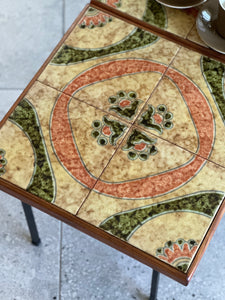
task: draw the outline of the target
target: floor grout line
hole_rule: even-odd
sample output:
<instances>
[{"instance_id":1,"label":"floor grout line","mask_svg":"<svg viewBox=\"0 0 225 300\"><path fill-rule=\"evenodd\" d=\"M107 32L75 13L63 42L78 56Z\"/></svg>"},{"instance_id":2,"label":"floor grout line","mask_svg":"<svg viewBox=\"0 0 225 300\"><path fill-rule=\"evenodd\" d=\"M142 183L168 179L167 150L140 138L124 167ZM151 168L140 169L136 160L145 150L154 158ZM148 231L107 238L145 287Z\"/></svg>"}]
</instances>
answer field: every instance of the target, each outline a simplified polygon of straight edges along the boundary
<instances>
[{"instance_id":1,"label":"floor grout line","mask_svg":"<svg viewBox=\"0 0 225 300\"><path fill-rule=\"evenodd\" d=\"M59 235L59 266L58 283L58 300L61 300L61 290L62 268L62 225L63 227L62 221L58 221L60 222Z\"/></svg>"},{"instance_id":2,"label":"floor grout line","mask_svg":"<svg viewBox=\"0 0 225 300\"><path fill-rule=\"evenodd\" d=\"M65 4L65 0L62 0L62 36L64 36L65 32L65 9L66 5Z\"/></svg>"},{"instance_id":3,"label":"floor grout line","mask_svg":"<svg viewBox=\"0 0 225 300\"><path fill-rule=\"evenodd\" d=\"M3 88L0 87L0 91L5 91L3 90L7 91L11 91L9 90L16 91L22 91L25 89L23 88L16 88L18 87L14 88L15 87L11 88L7 88L9 87Z\"/></svg>"}]
</instances>

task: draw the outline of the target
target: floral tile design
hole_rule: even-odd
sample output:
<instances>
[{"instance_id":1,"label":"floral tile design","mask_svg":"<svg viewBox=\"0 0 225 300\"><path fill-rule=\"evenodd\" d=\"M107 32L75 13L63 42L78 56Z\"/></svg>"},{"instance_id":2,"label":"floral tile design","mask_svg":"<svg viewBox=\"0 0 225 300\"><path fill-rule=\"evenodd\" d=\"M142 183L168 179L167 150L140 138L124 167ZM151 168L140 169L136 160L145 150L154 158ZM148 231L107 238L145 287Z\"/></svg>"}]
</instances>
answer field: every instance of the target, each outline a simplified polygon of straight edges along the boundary
<instances>
[{"instance_id":1,"label":"floral tile design","mask_svg":"<svg viewBox=\"0 0 225 300\"><path fill-rule=\"evenodd\" d=\"M191 29L195 22L195 17L197 13L196 9L177 10L166 7L160 4L154 0L138 0L140 1L130 0L111 1L109 0L99 0L99 1L128 14L150 24L164 29L179 36L186 37ZM101 26L101 23L98 24Z\"/></svg>"},{"instance_id":2,"label":"floral tile design","mask_svg":"<svg viewBox=\"0 0 225 300\"><path fill-rule=\"evenodd\" d=\"M189 104L189 100L182 92L179 86L185 85L185 79L189 85L189 81L178 72L175 73L181 78L176 82L173 76L165 76L158 86L140 114L136 124L148 131L158 136L193 152L197 151L199 142L195 124L191 115L189 106L197 104L195 103Z\"/></svg>"},{"instance_id":3,"label":"floral tile design","mask_svg":"<svg viewBox=\"0 0 225 300\"><path fill-rule=\"evenodd\" d=\"M113 17L113 21L108 23L104 26L91 29L87 27L81 28L79 24L74 28L62 46L58 51L50 63L39 77L39 81L60 90L69 95L73 95L80 98L83 93L77 94L87 87L100 83L108 82L113 79L125 77L140 73L154 72L162 75L166 68L170 63L176 54L179 48L176 44L161 38L147 31L141 29L125 22ZM153 88L158 82L160 76L151 79L151 86L144 88L149 96ZM155 67L154 62L161 63L161 68ZM145 64L145 60L150 60L152 63ZM83 22L81 18L80 22Z\"/></svg>"},{"instance_id":4,"label":"floral tile design","mask_svg":"<svg viewBox=\"0 0 225 300\"><path fill-rule=\"evenodd\" d=\"M177 55L171 66L166 72L164 77L141 112L136 123L152 133L175 144L224 166L224 156L221 150L224 145L225 98L224 80L225 72L225 65L219 62L203 56L195 52L183 48Z\"/></svg>"},{"instance_id":5,"label":"floral tile design","mask_svg":"<svg viewBox=\"0 0 225 300\"><path fill-rule=\"evenodd\" d=\"M89 7L84 16L82 16L50 63L17 106L1 128L0 135L0 176L29 192L74 214L80 218L173 266L186 273L225 196L225 155L224 151L225 93L225 65L141 29L101 11ZM153 0L103 0L108 5L181 36L186 37L193 26L197 10L181 11L165 8Z\"/></svg>"},{"instance_id":6,"label":"floral tile design","mask_svg":"<svg viewBox=\"0 0 225 300\"><path fill-rule=\"evenodd\" d=\"M77 92L74 96L75 97L82 100L87 103L109 112L111 114L124 119L129 122L134 122L140 111L149 98L152 91L154 90L155 86L160 79L162 75L156 72L142 72L136 74L126 75L106 80L107 81L101 81L95 84L88 86ZM129 62L130 64L137 64L132 66L138 71L141 61L134 60ZM125 66L128 64L127 59L125 62L119 62ZM149 63L147 60L144 64Z\"/></svg>"}]
</instances>

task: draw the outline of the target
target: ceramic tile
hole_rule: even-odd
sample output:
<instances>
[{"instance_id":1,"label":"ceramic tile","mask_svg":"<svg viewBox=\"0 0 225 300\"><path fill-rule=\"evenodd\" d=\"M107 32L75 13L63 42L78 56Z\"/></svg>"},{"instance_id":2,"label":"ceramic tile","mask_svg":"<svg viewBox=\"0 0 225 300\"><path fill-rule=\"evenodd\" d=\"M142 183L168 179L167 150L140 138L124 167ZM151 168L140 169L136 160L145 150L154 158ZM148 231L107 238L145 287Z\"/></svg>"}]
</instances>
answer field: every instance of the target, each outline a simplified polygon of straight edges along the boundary
<instances>
[{"instance_id":1,"label":"ceramic tile","mask_svg":"<svg viewBox=\"0 0 225 300\"><path fill-rule=\"evenodd\" d=\"M198 34L196 27L195 25L189 33L187 37L187 39L201 45L205 47L208 47L201 39L199 35Z\"/></svg>"},{"instance_id":2,"label":"ceramic tile","mask_svg":"<svg viewBox=\"0 0 225 300\"><path fill-rule=\"evenodd\" d=\"M187 99L183 96L178 84L169 76L165 76L160 83L147 103L137 119L136 124L155 135L178 145L193 152L198 151L198 136L196 132L196 127L190 112L195 104L189 104ZM182 78L182 85L184 82L183 77L178 73Z\"/></svg>"},{"instance_id":3,"label":"ceramic tile","mask_svg":"<svg viewBox=\"0 0 225 300\"><path fill-rule=\"evenodd\" d=\"M123 143L111 161L107 168L101 176L101 180L107 182L113 181L114 182L120 182L133 180L137 178L144 178L147 176L151 176L156 173L163 173L168 170L171 170L179 166L185 164L194 157L191 153L184 151L177 147L146 132L141 127L132 127L123 142ZM145 193L147 193L147 187L143 188L140 182L136 188L135 195L139 198L145 198ZM128 198L132 198L131 193L136 198L134 195L134 191L130 191L126 190L130 195L126 197L125 195L121 197ZM157 188L162 189L161 185ZM142 197L140 194L143 192ZM122 194L123 190L121 190Z\"/></svg>"},{"instance_id":4,"label":"ceramic tile","mask_svg":"<svg viewBox=\"0 0 225 300\"><path fill-rule=\"evenodd\" d=\"M103 2L109 6L117 9L130 15L146 22L152 25L162 28L179 36L186 37L186 36L195 22L196 9L188 9L184 10L172 9L164 6L154 0L141 0L137 1L133 0L107 0ZM101 2L103 0L98 0Z\"/></svg>"},{"instance_id":5,"label":"ceramic tile","mask_svg":"<svg viewBox=\"0 0 225 300\"><path fill-rule=\"evenodd\" d=\"M175 82L187 105L195 127L198 141L198 148L196 153L225 167L225 160L224 145L225 129L224 125L225 115L225 94L224 83L225 65L219 62L206 57L201 56L199 53L182 48L176 57L171 67L166 74L169 77ZM190 137L191 138L193 132L190 132ZM186 119L188 124L190 122Z\"/></svg>"},{"instance_id":6,"label":"ceramic tile","mask_svg":"<svg viewBox=\"0 0 225 300\"><path fill-rule=\"evenodd\" d=\"M159 141L157 154L144 162L139 159L132 161L127 159L126 170L122 179L119 174L124 168L122 160L124 158L122 150L118 151L110 163L92 192L78 212L79 217L99 227L173 266L186 272L214 217L225 194L225 169L194 155L190 160L190 153L183 150L165 141ZM140 172L136 172L138 165L142 165ZM145 169L150 168L150 173L146 175ZM186 157L186 163L181 161ZM176 173L174 180L172 173ZM161 168L155 168L158 164ZM111 178L109 172L113 173ZM153 183L156 179L157 184Z\"/></svg>"},{"instance_id":7,"label":"ceramic tile","mask_svg":"<svg viewBox=\"0 0 225 300\"><path fill-rule=\"evenodd\" d=\"M87 195L113 154L116 148L129 126L124 121L122 124L118 118L113 118L104 113L104 112L59 92L40 83L36 82L1 129L1 152L2 160L0 172L3 178L48 201L53 202L57 205L71 212L75 213L78 208ZM76 193L76 199L74 199L74 193Z\"/></svg>"},{"instance_id":8,"label":"ceramic tile","mask_svg":"<svg viewBox=\"0 0 225 300\"><path fill-rule=\"evenodd\" d=\"M102 87L105 84L111 84L112 81L116 83L120 78L127 77L127 82L129 82L132 75L142 73L148 73L153 72L162 75L178 51L179 46L175 44L134 26L117 18L113 18L112 22L109 22L100 27L89 28L87 25L84 29L81 24L75 27L50 63L39 77L39 81L71 95L75 95L87 87L91 85L102 83ZM150 94L153 88L158 82L159 75L149 75L150 84L146 93ZM148 76L147 74L143 76L144 81ZM83 94L80 92L80 98Z\"/></svg>"},{"instance_id":9,"label":"ceramic tile","mask_svg":"<svg viewBox=\"0 0 225 300\"><path fill-rule=\"evenodd\" d=\"M161 78L161 74L153 72L149 72L145 73L142 73L124 76L115 78L92 85L88 86L80 91L77 92L74 96L90 104L100 108L109 112L110 114L118 116L124 119L129 122L133 122L148 99L151 93L154 89L156 84Z\"/></svg>"}]
</instances>

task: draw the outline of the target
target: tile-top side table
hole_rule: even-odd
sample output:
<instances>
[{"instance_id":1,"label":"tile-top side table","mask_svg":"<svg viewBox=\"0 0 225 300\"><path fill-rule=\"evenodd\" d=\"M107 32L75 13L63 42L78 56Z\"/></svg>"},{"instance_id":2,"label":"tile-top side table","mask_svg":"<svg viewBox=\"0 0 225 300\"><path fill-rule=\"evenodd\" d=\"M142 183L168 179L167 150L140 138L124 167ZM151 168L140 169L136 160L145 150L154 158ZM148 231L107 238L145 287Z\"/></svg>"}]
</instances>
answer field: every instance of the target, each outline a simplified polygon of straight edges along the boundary
<instances>
[{"instance_id":1,"label":"tile-top side table","mask_svg":"<svg viewBox=\"0 0 225 300\"><path fill-rule=\"evenodd\" d=\"M29 204L45 212L127 254L154 269L152 299L156 298L157 274L160 272L185 285L189 282L224 212L225 178L225 126L225 88L224 84L225 56L210 49L200 42L195 31L196 10L179 11L165 8L153 0L108 0L103 2L94 0L85 8L0 124L0 186L2 190L22 200L35 243L40 242L35 226L31 224L32 216Z\"/></svg>"}]
</instances>

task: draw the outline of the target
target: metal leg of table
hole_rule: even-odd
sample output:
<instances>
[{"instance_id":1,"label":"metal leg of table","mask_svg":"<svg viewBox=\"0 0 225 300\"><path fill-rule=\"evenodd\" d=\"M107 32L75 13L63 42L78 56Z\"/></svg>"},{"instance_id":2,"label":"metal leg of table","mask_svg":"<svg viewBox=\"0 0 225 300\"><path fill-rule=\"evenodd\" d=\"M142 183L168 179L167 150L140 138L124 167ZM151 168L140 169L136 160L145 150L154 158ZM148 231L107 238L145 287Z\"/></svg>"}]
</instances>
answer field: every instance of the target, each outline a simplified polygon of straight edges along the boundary
<instances>
[{"instance_id":1,"label":"metal leg of table","mask_svg":"<svg viewBox=\"0 0 225 300\"><path fill-rule=\"evenodd\" d=\"M152 277L151 288L151 292L149 300L155 300L157 299L157 295L158 289L159 279L160 273L154 270L153 269Z\"/></svg>"},{"instance_id":2,"label":"metal leg of table","mask_svg":"<svg viewBox=\"0 0 225 300\"><path fill-rule=\"evenodd\" d=\"M31 206L25 203L21 202L23 207L24 212L29 229L31 235L32 243L37 246L39 245L41 241L39 237L38 231L36 225L33 213L32 208Z\"/></svg>"}]
</instances>

